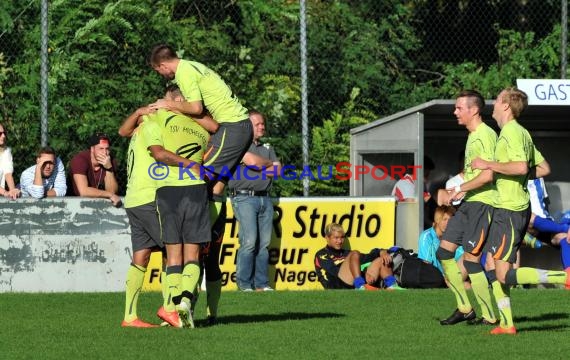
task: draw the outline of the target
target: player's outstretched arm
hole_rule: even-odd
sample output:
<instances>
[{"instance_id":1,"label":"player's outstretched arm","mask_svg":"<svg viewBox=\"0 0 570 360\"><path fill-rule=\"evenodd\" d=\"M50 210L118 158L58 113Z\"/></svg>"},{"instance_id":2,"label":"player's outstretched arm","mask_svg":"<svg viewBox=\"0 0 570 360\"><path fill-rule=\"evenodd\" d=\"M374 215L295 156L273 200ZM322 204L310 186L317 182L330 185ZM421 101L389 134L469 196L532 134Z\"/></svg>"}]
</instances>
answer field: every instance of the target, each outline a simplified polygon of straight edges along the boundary
<instances>
[{"instance_id":1,"label":"player's outstretched arm","mask_svg":"<svg viewBox=\"0 0 570 360\"><path fill-rule=\"evenodd\" d=\"M165 149L161 146L157 145L153 145L148 148L149 152L150 150L151 155L156 161L161 162L167 165L172 166L182 166L193 170L197 173L201 172L200 171L200 164L180 156L170 151Z\"/></svg>"},{"instance_id":2,"label":"player's outstretched arm","mask_svg":"<svg viewBox=\"0 0 570 360\"><path fill-rule=\"evenodd\" d=\"M146 107L141 107L127 117L123 122L118 131L119 135L122 137L130 137L133 135L134 131L142 119L142 116L146 115L152 112L148 106L144 106Z\"/></svg>"},{"instance_id":3,"label":"player's outstretched arm","mask_svg":"<svg viewBox=\"0 0 570 360\"><path fill-rule=\"evenodd\" d=\"M185 114L191 116L201 116L205 110L201 101L194 101L190 102L184 101L179 101L163 99L158 99L157 101L149 105L150 109L154 111L162 108L165 109Z\"/></svg>"},{"instance_id":4,"label":"player's outstretched arm","mask_svg":"<svg viewBox=\"0 0 570 360\"><path fill-rule=\"evenodd\" d=\"M487 170L491 170L497 173L508 175L526 175L529 170L528 163L525 161L498 162L494 161L487 161L477 158L472 161L471 167L475 169Z\"/></svg>"}]
</instances>

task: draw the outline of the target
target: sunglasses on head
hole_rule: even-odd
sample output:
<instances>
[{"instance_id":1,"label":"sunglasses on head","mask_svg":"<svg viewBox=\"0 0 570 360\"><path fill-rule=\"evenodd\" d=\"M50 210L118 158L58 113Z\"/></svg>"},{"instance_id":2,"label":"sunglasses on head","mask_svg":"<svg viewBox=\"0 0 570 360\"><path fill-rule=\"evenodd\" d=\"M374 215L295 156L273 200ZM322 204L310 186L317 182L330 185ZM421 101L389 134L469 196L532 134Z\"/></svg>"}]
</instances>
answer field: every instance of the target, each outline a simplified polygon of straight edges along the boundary
<instances>
[{"instance_id":1,"label":"sunglasses on head","mask_svg":"<svg viewBox=\"0 0 570 360\"><path fill-rule=\"evenodd\" d=\"M104 133L97 133L96 136L98 140L99 143L104 142L106 142L110 144L110 138Z\"/></svg>"}]
</instances>

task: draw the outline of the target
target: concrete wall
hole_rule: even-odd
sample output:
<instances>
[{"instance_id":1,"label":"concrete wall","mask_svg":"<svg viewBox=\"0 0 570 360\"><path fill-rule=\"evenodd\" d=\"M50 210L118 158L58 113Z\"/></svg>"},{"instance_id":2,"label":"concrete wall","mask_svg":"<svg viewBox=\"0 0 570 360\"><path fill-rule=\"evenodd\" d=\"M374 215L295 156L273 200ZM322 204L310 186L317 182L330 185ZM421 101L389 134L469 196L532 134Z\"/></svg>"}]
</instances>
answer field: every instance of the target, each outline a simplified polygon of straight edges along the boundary
<instances>
[{"instance_id":1,"label":"concrete wall","mask_svg":"<svg viewBox=\"0 0 570 360\"><path fill-rule=\"evenodd\" d=\"M0 199L0 292L13 291L53 292L76 291L123 291L126 272L131 259L131 246L128 222L124 209L114 208L107 200L76 198L71 197L54 199L19 199L15 201Z\"/></svg>"},{"instance_id":2,"label":"concrete wall","mask_svg":"<svg viewBox=\"0 0 570 360\"><path fill-rule=\"evenodd\" d=\"M0 199L0 292L67 292L124 291L124 283L131 257L130 231L124 208L116 209L106 200L67 197L55 199L19 199L15 201ZM396 211L396 245L417 250L418 229L416 223L419 216L417 203L398 204ZM560 268L559 250L552 248L543 249L524 251L522 257L523 263L544 268ZM547 185L552 198L570 199L570 183L552 183ZM288 219L283 228L291 231L295 229L295 217L297 205L292 205L290 210L281 204L286 211L283 216ZM292 241L292 236L286 236L273 246L279 251L300 246ZM332 211L325 203L316 205L325 216L339 215L343 211L337 204ZM378 238L374 239L376 247L387 247L392 245L389 233L380 244ZM320 239L301 239L304 246L323 246ZM271 267L299 270L305 265L285 265L278 262ZM294 280L276 284L277 289L290 285L294 288ZM228 224L227 236L232 237L232 224ZM563 205L554 201L553 206L560 210ZM312 270L310 263L306 268ZM364 239L364 244L371 241Z\"/></svg>"},{"instance_id":3,"label":"concrete wall","mask_svg":"<svg viewBox=\"0 0 570 360\"><path fill-rule=\"evenodd\" d=\"M27 292L72 292L124 291L125 278L131 259L130 231L125 210L113 208L107 200L69 197L56 199L19 199L15 201L0 199L0 292L16 291ZM315 198L273 198L275 210L271 243L269 247L269 265L270 284L277 290L305 290L322 288L316 279L314 264L314 254L324 246L324 228L328 222L338 222L346 229L349 236L348 247L365 252L377 247L388 248L394 245L395 203L394 198L361 198L319 197ZM226 231L220 257L223 290L235 290L235 265L239 243L237 236L239 227L229 204ZM159 275L162 268L160 258L150 262L145 276L147 289L160 291Z\"/></svg>"}]
</instances>

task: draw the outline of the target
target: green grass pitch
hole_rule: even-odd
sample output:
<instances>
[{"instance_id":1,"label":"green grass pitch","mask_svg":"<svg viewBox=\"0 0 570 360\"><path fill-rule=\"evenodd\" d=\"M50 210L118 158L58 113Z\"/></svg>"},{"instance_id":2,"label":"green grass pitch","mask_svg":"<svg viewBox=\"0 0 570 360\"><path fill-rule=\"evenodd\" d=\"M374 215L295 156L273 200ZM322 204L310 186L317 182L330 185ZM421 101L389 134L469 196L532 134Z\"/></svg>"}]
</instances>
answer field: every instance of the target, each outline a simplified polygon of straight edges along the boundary
<instances>
[{"instance_id":1,"label":"green grass pitch","mask_svg":"<svg viewBox=\"0 0 570 360\"><path fill-rule=\"evenodd\" d=\"M123 315L124 293L75 293L41 294L0 293L0 358L5 359L298 359L539 359L570 359L570 291L551 289L512 290L512 306L518 333L514 336L494 336L487 334L491 327L471 326L463 323L452 326L440 326L437 320L449 315L455 308L453 296L449 290L411 290L398 292L316 291L250 293L226 292L222 294L219 313L220 325L205 327L205 293L201 296L196 310L197 329L126 329L119 327ZM145 320L158 323L155 313L161 302L160 293L143 293L140 298L139 315Z\"/></svg>"}]
</instances>

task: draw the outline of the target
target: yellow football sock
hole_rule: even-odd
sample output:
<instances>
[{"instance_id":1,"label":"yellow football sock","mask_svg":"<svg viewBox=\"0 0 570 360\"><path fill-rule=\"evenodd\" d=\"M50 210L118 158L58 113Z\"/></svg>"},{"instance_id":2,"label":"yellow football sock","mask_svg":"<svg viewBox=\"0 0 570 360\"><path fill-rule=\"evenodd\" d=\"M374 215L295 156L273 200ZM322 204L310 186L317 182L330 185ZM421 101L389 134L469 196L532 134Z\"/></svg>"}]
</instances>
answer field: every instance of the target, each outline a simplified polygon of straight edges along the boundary
<instances>
[{"instance_id":1,"label":"yellow football sock","mask_svg":"<svg viewBox=\"0 0 570 360\"><path fill-rule=\"evenodd\" d=\"M181 284L182 274L177 272L168 274L167 272L166 278L168 287L169 296L170 300L165 307L165 310L169 312L176 310L175 306L171 299L177 296L181 295L182 290L181 289Z\"/></svg>"},{"instance_id":2,"label":"yellow football sock","mask_svg":"<svg viewBox=\"0 0 570 360\"><path fill-rule=\"evenodd\" d=\"M456 259L448 259L446 260L441 260L442 267L446 278L448 280L449 286L455 296L458 310L464 313L468 313L473 309L468 298L467 293L464 286L462 277L461 272L455 260Z\"/></svg>"},{"instance_id":3,"label":"yellow football sock","mask_svg":"<svg viewBox=\"0 0 570 360\"><path fill-rule=\"evenodd\" d=\"M182 291L187 291L193 294L197 288L198 283L200 278L200 268L198 262L189 262L185 264L182 274Z\"/></svg>"},{"instance_id":4,"label":"yellow football sock","mask_svg":"<svg viewBox=\"0 0 570 360\"><path fill-rule=\"evenodd\" d=\"M469 277L471 281L471 286L482 312L482 317L492 322L492 321L496 319L493 309L493 305L489 289L487 277L483 271L477 273L471 274L470 272Z\"/></svg>"},{"instance_id":5,"label":"yellow football sock","mask_svg":"<svg viewBox=\"0 0 570 360\"><path fill-rule=\"evenodd\" d=\"M137 310L138 298L143 284L146 268L144 267L133 264L132 263L127 272L126 284L125 299L126 297L124 319L127 322L131 322L137 318Z\"/></svg>"},{"instance_id":6,"label":"yellow football sock","mask_svg":"<svg viewBox=\"0 0 570 360\"><path fill-rule=\"evenodd\" d=\"M218 305L221 294L221 290L222 286L221 279L216 281L206 281L207 303L207 317L216 317L217 313Z\"/></svg>"},{"instance_id":7,"label":"yellow football sock","mask_svg":"<svg viewBox=\"0 0 570 360\"><path fill-rule=\"evenodd\" d=\"M516 280L518 284L566 284L566 271L557 271L545 270L527 267L522 267L517 269L516 270Z\"/></svg>"},{"instance_id":8,"label":"yellow football sock","mask_svg":"<svg viewBox=\"0 0 570 360\"><path fill-rule=\"evenodd\" d=\"M510 302L510 287L502 284L498 281L493 281L492 285L493 291L494 296L497 303L498 308L500 317L500 327L506 328L514 326L513 321L512 312Z\"/></svg>"}]
</instances>

